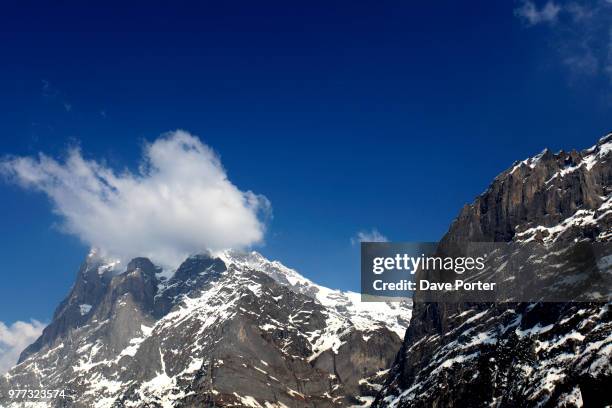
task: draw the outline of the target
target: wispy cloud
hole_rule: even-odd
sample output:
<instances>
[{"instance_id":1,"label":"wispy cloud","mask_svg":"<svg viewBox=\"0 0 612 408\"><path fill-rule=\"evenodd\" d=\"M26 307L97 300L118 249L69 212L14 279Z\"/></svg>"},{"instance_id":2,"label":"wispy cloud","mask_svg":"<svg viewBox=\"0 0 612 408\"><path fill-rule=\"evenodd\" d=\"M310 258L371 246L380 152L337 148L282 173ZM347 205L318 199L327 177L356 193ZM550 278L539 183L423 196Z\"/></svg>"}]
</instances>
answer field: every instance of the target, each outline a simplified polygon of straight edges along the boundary
<instances>
[{"instance_id":1,"label":"wispy cloud","mask_svg":"<svg viewBox=\"0 0 612 408\"><path fill-rule=\"evenodd\" d=\"M572 77L585 76L590 77L607 76L612 84L612 30L610 22L612 18L612 0L602 0L558 2L550 0L539 6L534 1L524 0L514 11L515 15L529 27L543 25L547 27L552 41L559 55L560 61L569 71Z\"/></svg>"},{"instance_id":2,"label":"wispy cloud","mask_svg":"<svg viewBox=\"0 0 612 408\"><path fill-rule=\"evenodd\" d=\"M71 149L63 162L41 154L37 157L8 157L0 162L0 174L26 188L44 192L52 201L55 213L61 217L63 230L77 236L87 244L98 249L101 254L125 260L137 256L147 256L162 266L174 267L188 255L197 252L230 248L242 248L261 242L264 237L266 216L271 209L267 199L250 191L241 191L228 178L218 156L195 136L183 131L175 131L145 145L141 167L137 173L126 171L117 173L100 161L85 159L79 149Z\"/></svg>"},{"instance_id":3,"label":"wispy cloud","mask_svg":"<svg viewBox=\"0 0 612 408\"><path fill-rule=\"evenodd\" d=\"M48 79L42 79L41 82L41 92L43 97L48 100L59 104L63 107L66 112L71 112L73 107L72 102L71 104L58 88L53 85Z\"/></svg>"},{"instance_id":4,"label":"wispy cloud","mask_svg":"<svg viewBox=\"0 0 612 408\"><path fill-rule=\"evenodd\" d=\"M362 242L388 242L388 238L382 234L375 228L368 231L360 231L355 234L350 240L352 245L356 245Z\"/></svg>"},{"instance_id":5,"label":"wispy cloud","mask_svg":"<svg viewBox=\"0 0 612 408\"><path fill-rule=\"evenodd\" d=\"M58 91L53 87L51 85L50 81L46 80L47 79L42 79L41 82L41 91L43 96L48 98L52 98L57 96L58 95Z\"/></svg>"},{"instance_id":6,"label":"wispy cloud","mask_svg":"<svg viewBox=\"0 0 612 408\"><path fill-rule=\"evenodd\" d=\"M6 372L15 365L21 352L29 345L35 341L40 335L45 325L37 320L32 320L29 322L18 321L8 326L4 322L0 322L0 375Z\"/></svg>"},{"instance_id":7,"label":"wispy cloud","mask_svg":"<svg viewBox=\"0 0 612 408\"><path fill-rule=\"evenodd\" d=\"M537 7L536 4L530 1L524 1L521 6L515 9L515 15L524 20L527 24L532 25L543 23L555 23L561 10L561 7L552 1L548 1L545 5L540 8Z\"/></svg>"},{"instance_id":8,"label":"wispy cloud","mask_svg":"<svg viewBox=\"0 0 612 408\"><path fill-rule=\"evenodd\" d=\"M586 74L587 75L596 75L600 68L600 62L591 49L585 46L582 50L567 56L563 59L563 63L569 68L574 75Z\"/></svg>"}]
</instances>

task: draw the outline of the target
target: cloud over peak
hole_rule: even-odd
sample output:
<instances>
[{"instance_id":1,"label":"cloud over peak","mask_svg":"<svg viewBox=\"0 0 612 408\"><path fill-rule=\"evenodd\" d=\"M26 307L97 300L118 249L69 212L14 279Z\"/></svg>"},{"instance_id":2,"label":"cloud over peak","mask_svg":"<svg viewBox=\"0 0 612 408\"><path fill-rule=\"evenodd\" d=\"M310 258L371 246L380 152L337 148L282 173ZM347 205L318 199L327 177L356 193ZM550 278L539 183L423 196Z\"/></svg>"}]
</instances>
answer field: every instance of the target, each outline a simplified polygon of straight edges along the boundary
<instances>
[{"instance_id":1,"label":"cloud over peak","mask_svg":"<svg viewBox=\"0 0 612 408\"><path fill-rule=\"evenodd\" d=\"M83 242L98 249L103 255L126 260L136 256L146 256L164 267L174 267L188 255L205 250L214 251L227 248L243 248L263 241L265 229L265 216L270 210L270 203L264 196L248 191L240 191L229 179L216 153L196 137L184 131L179 130L163 135L153 142L145 144L141 164L137 173L126 171L119 174L99 161L85 159L78 148L70 149L65 161L58 161L41 153L38 157L10 157L0 161L0 172L23 187L43 192L51 199L55 213L61 217L63 230L79 237Z\"/></svg>"}]
</instances>

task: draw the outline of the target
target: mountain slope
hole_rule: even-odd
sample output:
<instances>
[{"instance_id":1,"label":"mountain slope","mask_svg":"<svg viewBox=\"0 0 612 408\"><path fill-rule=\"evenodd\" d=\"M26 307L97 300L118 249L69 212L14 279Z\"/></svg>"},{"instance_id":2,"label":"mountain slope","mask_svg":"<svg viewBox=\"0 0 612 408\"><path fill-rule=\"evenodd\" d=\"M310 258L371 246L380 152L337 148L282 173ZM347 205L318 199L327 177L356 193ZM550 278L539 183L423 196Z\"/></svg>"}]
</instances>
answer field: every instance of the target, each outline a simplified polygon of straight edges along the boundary
<instances>
[{"instance_id":1,"label":"mountain slope","mask_svg":"<svg viewBox=\"0 0 612 408\"><path fill-rule=\"evenodd\" d=\"M48 402L46 406L105 407L197 407L206 406L295 407L361 404L372 400L384 381L384 371L392 361L410 317L410 304L377 304L373 310L360 305L357 294L331 290L317 285L278 262L270 262L258 254L227 251L216 257L201 255L189 257L168 280L147 258L136 258L119 274L111 270L116 267L91 253L80 270L74 287L58 308L51 323L37 342L24 351L20 364L0 379L0 395L7 395L7 389L39 388L64 389L73 399ZM10 405L10 399L0 399L0 404Z\"/></svg>"},{"instance_id":2,"label":"mountain slope","mask_svg":"<svg viewBox=\"0 0 612 408\"><path fill-rule=\"evenodd\" d=\"M612 403L609 387L612 383L612 313L609 303L431 303L421 301L418 291L414 300L413 317L402 346L391 369L388 380L375 402L375 407L461 407L604 406ZM473 204L465 206L439 245L440 251L462 242L508 242L576 245L581 242L610 242L612 235L612 134L603 138L591 149L553 154L547 150L536 156L518 163L498 176L489 187ZM612 259L609 253L599 259L598 266L603 275L611 273ZM544 257L527 261L533 264L547 261ZM560 279L566 265L558 265Z\"/></svg>"}]
</instances>

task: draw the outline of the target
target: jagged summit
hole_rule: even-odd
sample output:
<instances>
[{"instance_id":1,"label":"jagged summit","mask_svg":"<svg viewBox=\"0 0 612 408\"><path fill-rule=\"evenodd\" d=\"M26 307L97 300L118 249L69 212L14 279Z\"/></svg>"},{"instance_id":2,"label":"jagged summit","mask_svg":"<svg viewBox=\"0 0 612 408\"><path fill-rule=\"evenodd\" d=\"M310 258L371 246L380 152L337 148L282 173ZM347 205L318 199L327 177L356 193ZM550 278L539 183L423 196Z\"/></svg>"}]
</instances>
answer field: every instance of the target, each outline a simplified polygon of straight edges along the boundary
<instances>
[{"instance_id":1,"label":"jagged summit","mask_svg":"<svg viewBox=\"0 0 612 408\"><path fill-rule=\"evenodd\" d=\"M118 273L123 265L120 260L102 255L97 248L91 248L83 264L87 266L83 270L96 270L99 274L112 273Z\"/></svg>"},{"instance_id":2,"label":"jagged summit","mask_svg":"<svg viewBox=\"0 0 612 408\"><path fill-rule=\"evenodd\" d=\"M608 388L612 380L612 316L610 304L592 303L424 303L416 291L413 316L403 344L391 369L388 381L374 403L375 407L473 406L477 407L554 406L574 407L611 405L612 401ZM534 242L572 245L585 242L610 242L612 236L612 134L607 134L592 147L582 151L552 153L547 150L531 158L518 162L497 176L485 192L463 208L441 241L441 248L456 242ZM612 271L611 254L598 254L597 264L604 275ZM539 271L538 266L550 262L544 250L544 256L527 258L528 270ZM554 264L561 280L568 265ZM501 263L490 265L492 271L503 269Z\"/></svg>"},{"instance_id":3,"label":"jagged summit","mask_svg":"<svg viewBox=\"0 0 612 408\"><path fill-rule=\"evenodd\" d=\"M229 250L219 256L226 264L263 271L278 282L289 287L298 292L314 298L323 305L334 309L351 320L353 324L363 330L367 330L376 325L384 325L402 337L410 317L405 314L411 307L410 303L361 302L361 295L357 293L330 289L316 284L292 269L288 268L278 261L270 261L257 252L245 252Z\"/></svg>"},{"instance_id":4,"label":"jagged summit","mask_svg":"<svg viewBox=\"0 0 612 408\"><path fill-rule=\"evenodd\" d=\"M134 258L122 271L95 253L88 256L70 293L57 309L54 319L38 340L23 353L20 364L0 379L0 396L6 389L36 385L54 389L69 388L77 397L75 407L206 406L213 403L217 405L281 407L331 406L364 403L372 400L380 387L410 318L410 304L360 304L358 294L328 289L314 283L297 272L256 252L226 251L215 256L205 253L190 256L168 278L147 258ZM0 397L0 405L10 403Z\"/></svg>"},{"instance_id":5,"label":"jagged summit","mask_svg":"<svg viewBox=\"0 0 612 408\"><path fill-rule=\"evenodd\" d=\"M20 364L0 379L0 396L10 389L68 389L76 398L71 406L88 408L236 406L257 408L366 406L376 399L375 407L452 406L603 406L612 404L607 388L611 380L612 315L609 304L584 303L448 304L422 302L416 292L414 311L411 304L361 303L358 294L325 288L280 263L268 260L259 253L228 250L218 254L201 253L189 257L174 271L162 271L145 258L138 258L124 266L94 253L87 257L68 296L57 308L53 321L21 357ZM548 150L515 164L495 178L487 190L462 210L442 240L441 247L456 241L537 242L609 242L612 237L612 133L587 150L553 153ZM612 267L609 256L597 260L604 267ZM0 397L0 405L16 406ZM401 337L413 315L403 343ZM530 259L535 265L544 259Z\"/></svg>"},{"instance_id":6,"label":"jagged summit","mask_svg":"<svg viewBox=\"0 0 612 408\"><path fill-rule=\"evenodd\" d=\"M579 211L595 212L601 209L605 210L609 206L612 172L612 133L600 139L596 145L580 152L561 152L554 154L547 150L531 158L519 162L497 176L484 193L477 197L473 203L465 206L444 237L442 242L465 241L486 242L490 241L503 242L511 241L517 233L539 226L547 228L555 227ZM598 234L603 234L600 238L606 237L609 231L601 230ZM584 231L590 238L595 232Z\"/></svg>"},{"instance_id":7,"label":"jagged summit","mask_svg":"<svg viewBox=\"0 0 612 408\"><path fill-rule=\"evenodd\" d=\"M524 160L515 162L511 168L501 173L499 177L507 173L512 174L522 168L528 168L533 169L539 165L551 164L553 162L561 167L566 172L556 174L562 176L577 169L583 165L587 166L589 169L598 161L604 158L612 149L612 132L600 138L596 144L579 152L575 150L568 152L562 150L556 153L552 153L547 147L539 154Z\"/></svg>"},{"instance_id":8,"label":"jagged summit","mask_svg":"<svg viewBox=\"0 0 612 408\"><path fill-rule=\"evenodd\" d=\"M605 144L612 143L612 132L609 133L605 135L600 138L597 144L598 145L600 146Z\"/></svg>"}]
</instances>

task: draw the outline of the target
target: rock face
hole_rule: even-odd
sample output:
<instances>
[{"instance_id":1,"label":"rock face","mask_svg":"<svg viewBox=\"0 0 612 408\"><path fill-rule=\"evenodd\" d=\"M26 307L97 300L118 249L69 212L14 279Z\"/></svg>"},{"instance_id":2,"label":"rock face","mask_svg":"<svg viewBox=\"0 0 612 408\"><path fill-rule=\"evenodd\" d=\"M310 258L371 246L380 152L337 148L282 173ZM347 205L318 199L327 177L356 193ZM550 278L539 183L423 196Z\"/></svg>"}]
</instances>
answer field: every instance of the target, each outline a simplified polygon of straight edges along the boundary
<instances>
[{"instance_id":1,"label":"rock face","mask_svg":"<svg viewBox=\"0 0 612 408\"><path fill-rule=\"evenodd\" d=\"M331 290L317 285L282 264L269 261L257 253L225 252L214 257L204 254L190 257L169 277L146 258L136 258L122 271L92 252L85 261L67 298L58 306L53 319L40 338L23 352L18 365L0 379L0 406L28 406L7 398L9 389L64 389L68 398L45 401L42 406L61 407L311 407L366 406L372 402L375 407L427 407L604 406L612 404L611 392L612 314L609 303L425 303L416 293L414 311L411 304L361 303L359 294ZM538 242L542 243L609 242L612 238L612 135L607 135L588 151L551 154L549 150L523 161L499 175L482 195L463 209L439 245L441 251L463 242ZM610 273L612 255L600 257L598 265Z\"/></svg>"},{"instance_id":2,"label":"rock face","mask_svg":"<svg viewBox=\"0 0 612 408\"><path fill-rule=\"evenodd\" d=\"M608 390L612 384L612 311L609 303L428 303L420 301L418 292L414 299L413 318L385 385L373 405L377 407L433 407L604 406L612 404L612 393ZM569 243L589 241L609 242L612 238L612 134L603 138L591 149L553 154L547 150L536 156L518 163L498 176L484 193L471 204L464 207L439 245L441 251L461 242L512 242ZM599 260L600 268L610 273L612 257L608 255Z\"/></svg>"},{"instance_id":3,"label":"rock face","mask_svg":"<svg viewBox=\"0 0 612 408\"><path fill-rule=\"evenodd\" d=\"M90 407L176 407L231 406L256 407L321 407L359 405L372 401L384 382L386 370L395 357L411 313L409 304L360 304L358 294L330 290L317 285L278 262L271 262L256 253L241 253L229 251L216 257L201 255L189 257L169 279L146 258L133 259L122 274L116 271L118 265L107 263L92 251L81 268L75 284L67 297L58 307L52 322L37 341L23 352L19 365L0 378L0 406L23 406L7 397L9 389L64 389L69 398L46 401L45 406Z\"/></svg>"}]
</instances>

